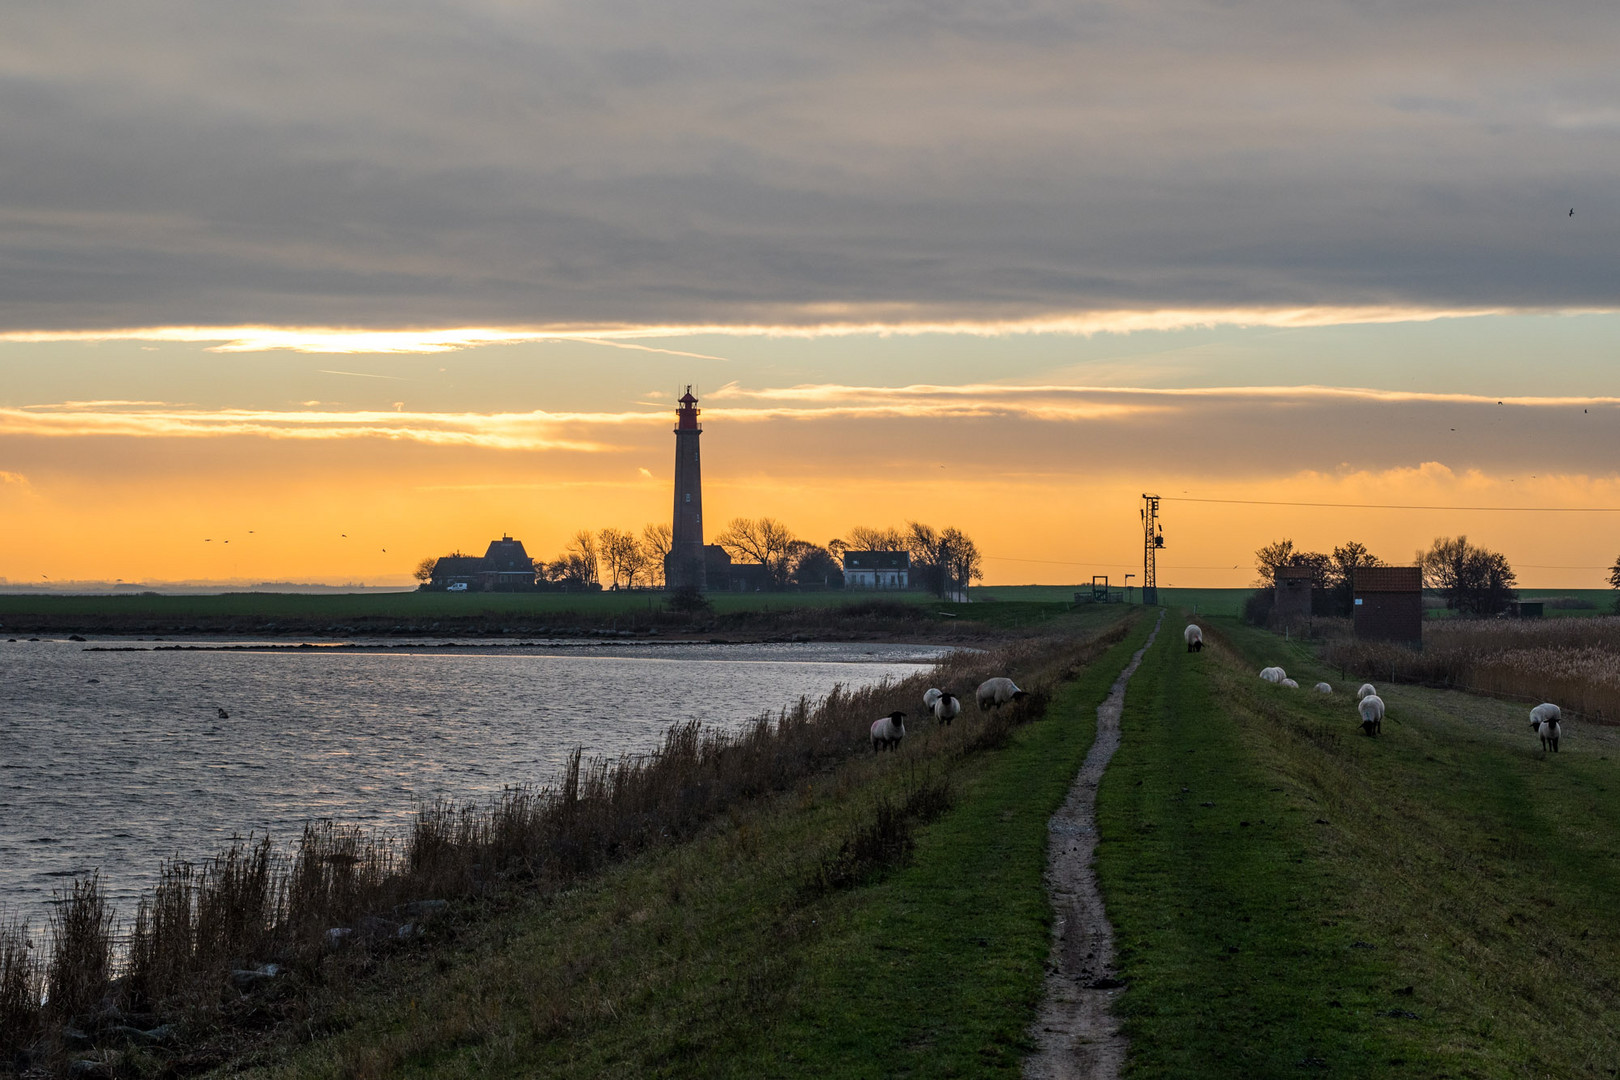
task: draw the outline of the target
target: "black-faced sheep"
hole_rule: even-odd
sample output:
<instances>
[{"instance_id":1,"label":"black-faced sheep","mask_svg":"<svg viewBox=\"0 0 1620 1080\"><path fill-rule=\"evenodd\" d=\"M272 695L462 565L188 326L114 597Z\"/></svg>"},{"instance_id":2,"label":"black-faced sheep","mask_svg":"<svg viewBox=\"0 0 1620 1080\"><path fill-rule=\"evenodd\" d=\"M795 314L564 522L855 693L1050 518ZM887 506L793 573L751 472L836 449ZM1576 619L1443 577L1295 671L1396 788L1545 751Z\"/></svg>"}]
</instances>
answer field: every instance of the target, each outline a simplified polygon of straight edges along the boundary
<instances>
[{"instance_id":1,"label":"black-faced sheep","mask_svg":"<svg viewBox=\"0 0 1620 1080\"><path fill-rule=\"evenodd\" d=\"M1026 692L1017 687L1011 679L1004 677L996 677L985 681L977 688L976 695L977 704L981 712L988 711L992 708L997 708L1009 702L1021 700L1027 696Z\"/></svg>"},{"instance_id":2,"label":"black-faced sheep","mask_svg":"<svg viewBox=\"0 0 1620 1080\"><path fill-rule=\"evenodd\" d=\"M1357 697L1358 701L1370 695L1376 695L1376 690L1372 683L1364 683L1357 689Z\"/></svg>"},{"instance_id":3,"label":"black-faced sheep","mask_svg":"<svg viewBox=\"0 0 1620 1080\"><path fill-rule=\"evenodd\" d=\"M1203 646L1203 637L1201 628L1194 624L1189 624L1184 630L1184 639L1188 652L1200 652Z\"/></svg>"},{"instance_id":4,"label":"black-faced sheep","mask_svg":"<svg viewBox=\"0 0 1620 1080\"><path fill-rule=\"evenodd\" d=\"M874 753L884 749L895 750L905 736L904 719L907 713L896 711L885 717L878 719L871 726L870 735Z\"/></svg>"},{"instance_id":5,"label":"black-faced sheep","mask_svg":"<svg viewBox=\"0 0 1620 1080\"><path fill-rule=\"evenodd\" d=\"M1278 684L1280 686L1292 689L1298 689L1299 684L1291 678L1284 677Z\"/></svg>"},{"instance_id":6,"label":"black-faced sheep","mask_svg":"<svg viewBox=\"0 0 1620 1080\"><path fill-rule=\"evenodd\" d=\"M1381 698L1375 694L1368 694L1358 702L1357 709L1361 719L1361 724L1364 734L1371 736L1381 734L1381 723L1385 713L1385 705Z\"/></svg>"},{"instance_id":7,"label":"black-faced sheep","mask_svg":"<svg viewBox=\"0 0 1620 1080\"><path fill-rule=\"evenodd\" d=\"M1557 752L1561 731L1561 709L1557 705L1550 703L1542 703L1530 711L1530 727L1539 736L1543 750Z\"/></svg>"},{"instance_id":8,"label":"black-faced sheep","mask_svg":"<svg viewBox=\"0 0 1620 1080\"><path fill-rule=\"evenodd\" d=\"M1324 682L1319 682L1313 687L1316 692L1324 694L1333 694L1333 687L1328 683Z\"/></svg>"},{"instance_id":9,"label":"black-faced sheep","mask_svg":"<svg viewBox=\"0 0 1620 1080\"><path fill-rule=\"evenodd\" d=\"M960 700L954 695L946 691L941 691L931 705L931 710L938 723L942 726L949 726L961 710Z\"/></svg>"}]
</instances>

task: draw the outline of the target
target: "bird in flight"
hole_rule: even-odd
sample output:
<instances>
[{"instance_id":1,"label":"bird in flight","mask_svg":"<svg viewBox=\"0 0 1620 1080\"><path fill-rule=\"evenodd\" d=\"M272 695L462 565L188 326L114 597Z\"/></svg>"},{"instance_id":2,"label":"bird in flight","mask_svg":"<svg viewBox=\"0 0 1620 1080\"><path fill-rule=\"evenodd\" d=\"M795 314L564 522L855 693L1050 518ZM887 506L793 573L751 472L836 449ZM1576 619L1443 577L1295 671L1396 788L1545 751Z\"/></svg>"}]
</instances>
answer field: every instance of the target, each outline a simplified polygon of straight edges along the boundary
<instances>
[{"instance_id":1,"label":"bird in flight","mask_svg":"<svg viewBox=\"0 0 1620 1080\"><path fill-rule=\"evenodd\" d=\"M1569 216L1573 217L1574 213L1574 209L1572 207L1569 211Z\"/></svg>"}]
</instances>

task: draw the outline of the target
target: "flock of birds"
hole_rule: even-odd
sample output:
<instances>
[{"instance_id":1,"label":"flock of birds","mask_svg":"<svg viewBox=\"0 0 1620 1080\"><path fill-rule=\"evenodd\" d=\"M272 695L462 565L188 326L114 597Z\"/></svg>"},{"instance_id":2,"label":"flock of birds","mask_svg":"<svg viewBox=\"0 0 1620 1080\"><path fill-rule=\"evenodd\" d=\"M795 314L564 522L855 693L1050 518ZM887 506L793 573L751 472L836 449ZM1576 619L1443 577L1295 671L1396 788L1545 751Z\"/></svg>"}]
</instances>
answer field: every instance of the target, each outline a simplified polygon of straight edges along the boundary
<instances>
[{"instance_id":1,"label":"flock of birds","mask_svg":"<svg viewBox=\"0 0 1620 1080\"><path fill-rule=\"evenodd\" d=\"M976 701L981 713L1027 697L1027 693L1007 677L994 677L980 684L975 693ZM904 723L907 713L903 711L895 711L871 723L870 737L873 751L896 750L906 734ZM924 707L934 716L939 726L948 726L961 711L960 699L948 691L930 687L923 696Z\"/></svg>"},{"instance_id":2,"label":"flock of birds","mask_svg":"<svg viewBox=\"0 0 1620 1080\"><path fill-rule=\"evenodd\" d=\"M1551 702L1538 705L1530 711L1530 728L1540 739L1543 751L1557 752L1561 733L1561 708ZM1357 690L1357 710L1364 735L1373 736L1381 734L1382 723L1386 710L1385 704L1372 683L1364 683ZM1297 689L1299 684L1288 676L1281 666L1269 666L1259 671L1259 679L1287 688ZM1188 652L1200 652L1203 645L1203 635L1200 627L1190 623L1183 632ZM1333 694L1333 688L1328 682L1317 682L1314 691L1325 694Z\"/></svg>"}]
</instances>

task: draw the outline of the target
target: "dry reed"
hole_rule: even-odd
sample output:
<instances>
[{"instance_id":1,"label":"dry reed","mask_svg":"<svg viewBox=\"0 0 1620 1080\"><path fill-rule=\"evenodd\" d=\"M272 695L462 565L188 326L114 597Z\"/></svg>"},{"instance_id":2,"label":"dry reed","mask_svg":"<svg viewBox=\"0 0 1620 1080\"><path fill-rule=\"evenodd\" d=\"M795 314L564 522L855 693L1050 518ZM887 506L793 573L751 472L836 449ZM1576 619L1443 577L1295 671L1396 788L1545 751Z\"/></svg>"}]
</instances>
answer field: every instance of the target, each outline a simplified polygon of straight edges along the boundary
<instances>
[{"instance_id":1,"label":"dry reed","mask_svg":"<svg viewBox=\"0 0 1620 1080\"><path fill-rule=\"evenodd\" d=\"M1325 645L1324 658L1361 677L1457 688L1531 702L1554 701L1574 717L1596 723L1620 723L1620 617L1597 617L1588 619L1532 620L1448 620L1425 623L1425 644L1421 653L1383 644L1338 640Z\"/></svg>"}]
</instances>

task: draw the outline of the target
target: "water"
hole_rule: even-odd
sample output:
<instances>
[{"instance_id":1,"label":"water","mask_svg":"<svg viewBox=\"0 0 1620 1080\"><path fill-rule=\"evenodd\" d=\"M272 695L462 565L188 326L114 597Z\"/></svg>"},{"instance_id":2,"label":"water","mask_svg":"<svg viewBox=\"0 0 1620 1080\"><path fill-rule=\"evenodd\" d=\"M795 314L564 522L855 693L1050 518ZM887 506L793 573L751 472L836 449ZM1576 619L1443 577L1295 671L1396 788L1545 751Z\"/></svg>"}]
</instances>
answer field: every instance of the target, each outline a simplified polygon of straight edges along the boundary
<instances>
[{"instance_id":1,"label":"water","mask_svg":"<svg viewBox=\"0 0 1620 1080\"><path fill-rule=\"evenodd\" d=\"M590 755L613 756L652 750L672 723L695 719L729 729L805 696L820 699L837 683L858 687L915 673L947 651L939 647L827 644L554 646L549 648L474 647L422 642L403 647L166 651L141 643L138 651L100 651L80 643L0 641L0 903L42 927L52 892L99 868L108 894L126 918L165 858L202 859L251 831L293 841L307 820L326 819L399 830L423 801L445 796L464 801L497 792L509 784L549 782L576 745Z\"/></svg>"}]
</instances>

